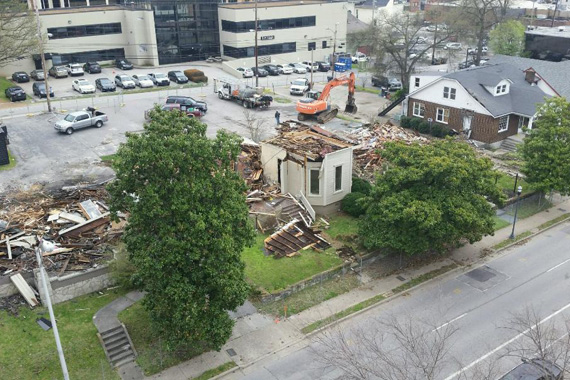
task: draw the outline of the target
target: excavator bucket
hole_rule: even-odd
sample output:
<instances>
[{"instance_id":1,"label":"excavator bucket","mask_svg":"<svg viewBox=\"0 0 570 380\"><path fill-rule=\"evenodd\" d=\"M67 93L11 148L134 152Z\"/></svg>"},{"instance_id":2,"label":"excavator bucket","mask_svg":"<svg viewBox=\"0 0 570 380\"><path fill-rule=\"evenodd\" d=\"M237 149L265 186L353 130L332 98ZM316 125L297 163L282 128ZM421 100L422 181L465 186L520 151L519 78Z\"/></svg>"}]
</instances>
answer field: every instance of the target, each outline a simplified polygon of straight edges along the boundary
<instances>
[{"instance_id":1,"label":"excavator bucket","mask_svg":"<svg viewBox=\"0 0 570 380\"><path fill-rule=\"evenodd\" d=\"M349 94L346 104L344 112L349 113L356 113L357 111L357 107L355 103L354 96L351 94Z\"/></svg>"}]
</instances>

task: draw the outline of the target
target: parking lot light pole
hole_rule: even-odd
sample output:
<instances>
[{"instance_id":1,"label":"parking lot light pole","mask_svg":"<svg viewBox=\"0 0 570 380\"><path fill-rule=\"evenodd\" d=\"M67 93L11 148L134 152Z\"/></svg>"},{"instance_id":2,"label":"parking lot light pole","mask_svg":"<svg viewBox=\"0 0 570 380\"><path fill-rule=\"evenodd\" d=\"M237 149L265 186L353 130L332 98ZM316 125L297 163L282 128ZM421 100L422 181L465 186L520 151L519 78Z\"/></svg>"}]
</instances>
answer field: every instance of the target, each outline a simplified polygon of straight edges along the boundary
<instances>
[{"instance_id":1,"label":"parking lot light pole","mask_svg":"<svg viewBox=\"0 0 570 380\"><path fill-rule=\"evenodd\" d=\"M518 186L517 191L517 199L515 207L515 211L513 223L512 230L510 237L510 239L515 239L515 228L517 217L518 210L520 201L520 197L522 192L522 186Z\"/></svg>"},{"instance_id":2,"label":"parking lot light pole","mask_svg":"<svg viewBox=\"0 0 570 380\"><path fill-rule=\"evenodd\" d=\"M259 87L259 80L258 59L258 4L257 0L255 0L255 52L255 66L256 70L255 75L256 87Z\"/></svg>"},{"instance_id":3,"label":"parking lot light pole","mask_svg":"<svg viewBox=\"0 0 570 380\"><path fill-rule=\"evenodd\" d=\"M41 25L39 15L39 0L33 1L35 12L37 28L37 34L39 42L39 47L41 62L43 70L44 76L44 82L46 94L46 98L48 110L48 112L52 112L51 102L50 97L50 90L48 80L48 75L45 58L44 52L43 39L41 31ZM40 97L41 99L41 92Z\"/></svg>"},{"instance_id":4,"label":"parking lot light pole","mask_svg":"<svg viewBox=\"0 0 570 380\"><path fill-rule=\"evenodd\" d=\"M46 274L41 255L44 252L51 252L55 247L52 243L40 239L38 245L35 249L36 258L38 263L39 270L43 284L43 288L45 296L45 300L47 304L56 344L57 349L64 379L65 380L69 380L69 375L60 339L57 327L56 319L54 315L53 309L47 285L48 277Z\"/></svg>"}]
</instances>

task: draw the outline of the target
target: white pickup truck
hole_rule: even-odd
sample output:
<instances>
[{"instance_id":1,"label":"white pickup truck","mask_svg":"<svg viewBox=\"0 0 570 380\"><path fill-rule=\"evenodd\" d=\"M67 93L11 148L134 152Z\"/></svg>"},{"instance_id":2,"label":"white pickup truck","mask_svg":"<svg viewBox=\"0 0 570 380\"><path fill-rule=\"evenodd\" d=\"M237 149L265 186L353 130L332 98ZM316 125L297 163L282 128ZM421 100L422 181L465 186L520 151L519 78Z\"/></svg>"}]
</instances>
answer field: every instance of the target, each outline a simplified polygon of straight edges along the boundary
<instances>
[{"instance_id":1,"label":"white pickup truck","mask_svg":"<svg viewBox=\"0 0 570 380\"><path fill-rule=\"evenodd\" d=\"M98 111L91 107L87 107L84 111L73 112L66 115L63 120L61 120L55 123L54 128L59 132L71 135L76 130L93 126L100 128L102 127L104 123L108 121L108 117L105 113Z\"/></svg>"}]
</instances>

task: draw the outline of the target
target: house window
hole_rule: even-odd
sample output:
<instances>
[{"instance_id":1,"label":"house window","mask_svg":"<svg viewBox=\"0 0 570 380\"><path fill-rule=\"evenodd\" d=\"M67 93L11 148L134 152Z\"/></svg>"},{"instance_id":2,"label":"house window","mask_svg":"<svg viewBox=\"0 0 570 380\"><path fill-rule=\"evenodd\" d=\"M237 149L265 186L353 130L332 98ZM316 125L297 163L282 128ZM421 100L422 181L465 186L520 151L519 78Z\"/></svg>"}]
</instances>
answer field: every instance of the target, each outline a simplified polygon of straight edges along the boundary
<instances>
[{"instance_id":1,"label":"house window","mask_svg":"<svg viewBox=\"0 0 570 380\"><path fill-rule=\"evenodd\" d=\"M436 121L443 123L448 124L449 118L449 109L437 108L436 115Z\"/></svg>"},{"instance_id":2,"label":"house window","mask_svg":"<svg viewBox=\"0 0 570 380\"><path fill-rule=\"evenodd\" d=\"M339 166L335 167L335 192L340 191L342 191L342 166Z\"/></svg>"},{"instance_id":3,"label":"house window","mask_svg":"<svg viewBox=\"0 0 570 380\"><path fill-rule=\"evenodd\" d=\"M507 85L505 84L503 85L497 86L496 89L496 94L499 94L506 93L507 87Z\"/></svg>"},{"instance_id":4,"label":"house window","mask_svg":"<svg viewBox=\"0 0 570 380\"><path fill-rule=\"evenodd\" d=\"M316 42L309 42L308 45L308 51L315 50L316 50Z\"/></svg>"},{"instance_id":5,"label":"house window","mask_svg":"<svg viewBox=\"0 0 570 380\"><path fill-rule=\"evenodd\" d=\"M508 115L501 117L499 120L499 127L498 132L504 132L508 130L509 120L509 115Z\"/></svg>"},{"instance_id":6,"label":"house window","mask_svg":"<svg viewBox=\"0 0 570 380\"><path fill-rule=\"evenodd\" d=\"M323 49L327 48L327 41L322 41L322 47Z\"/></svg>"},{"instance_id":7,"label":"house window","mask_svg":"<svg viewBox=\"0 0 570 380\"><path fill-rule=\"evenodd\" d=\"M455 100L456 98L456 88L444 87L443 97L447 99Z\"/></svg>"},{"instance_id":8,"label":"house window","mask_svg":"<svg viewBox=\"0 0 570 380\"><path fill-rule=\"evenodd\" d=\"M318 169L311 169L310 172L310 194L315 195L319 195L320 191L320 183L319 178L320 170Z\"/></svg>"},{"instance_id":9,"label":"house window","mask_svg":"<svg viewBox=\"0 0 570 380\"><path fill-rule=\"evenodd\" d=\"M415 78L415 87L420 87L420 78Z\"/></svg>"},{"instance_id":10,"label":"house window","mask_svg":"<svg viewBox=\"0 0 570 380\"><path fill-rule=\"evenodd\" d=\"M413 104L413 115L419 117L423 118L424 116L425 111L425 107L423 103L419 103L415 102Z\"/></svg>"}]
</instances>

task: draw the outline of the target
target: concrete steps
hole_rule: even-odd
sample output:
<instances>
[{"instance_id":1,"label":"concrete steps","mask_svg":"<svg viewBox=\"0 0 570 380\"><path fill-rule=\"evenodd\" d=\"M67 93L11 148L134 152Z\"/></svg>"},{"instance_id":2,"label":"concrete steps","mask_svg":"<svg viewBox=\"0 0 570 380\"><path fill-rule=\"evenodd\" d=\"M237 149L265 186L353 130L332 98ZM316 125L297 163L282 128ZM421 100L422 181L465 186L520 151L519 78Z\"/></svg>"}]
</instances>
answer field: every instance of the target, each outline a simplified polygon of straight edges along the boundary
<instances>
[{"instance_id":1,"label":"concrete steps","mask_svg":"<svg viewBox=\"0 0 570 380\"><path fill-rule=\"evenodd\" d=\"M512 151L512 152L516 151L517 147L517 145L521 144L522 142L516 139L514 139L510 137L509 137L502 141L501 145L501 149L508 151Z\"/></svg>"},{"instance_id":2,"label":"concrete steps","mask_svg":"<svg viewBox=\"0 0 570 380\"><path fill-rule=\"evenodd\" d=\"M105 351L107 358L113 367L117 367L135 360L136 356L136 352L133 346L127 331L123 324L121 325L97 334Z\"/></svg>"}]
</instances>

